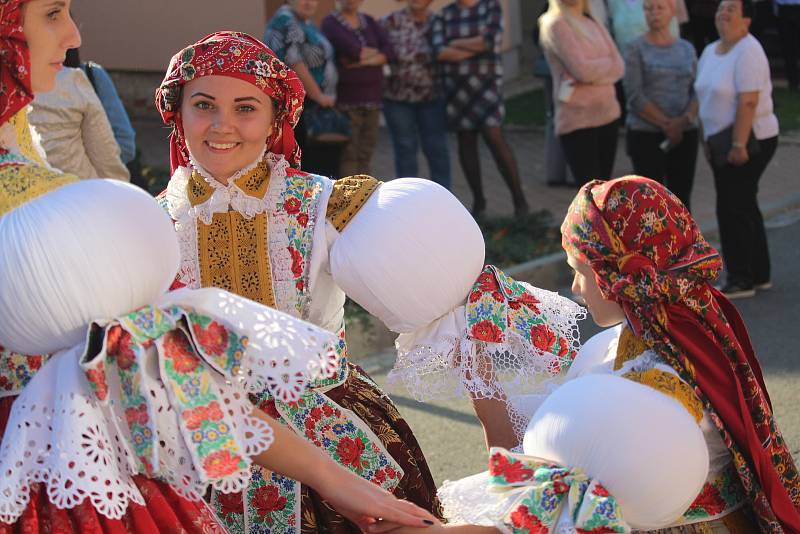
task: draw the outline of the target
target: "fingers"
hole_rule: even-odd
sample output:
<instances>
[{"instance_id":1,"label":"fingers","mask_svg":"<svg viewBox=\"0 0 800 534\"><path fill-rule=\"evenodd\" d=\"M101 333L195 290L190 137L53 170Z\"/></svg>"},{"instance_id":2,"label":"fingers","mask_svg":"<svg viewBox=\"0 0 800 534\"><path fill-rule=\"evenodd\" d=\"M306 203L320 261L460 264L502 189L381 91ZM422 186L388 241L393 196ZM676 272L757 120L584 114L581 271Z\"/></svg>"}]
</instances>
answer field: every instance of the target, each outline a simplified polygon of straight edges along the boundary
<instances>
[{"instance_id":1,"label":"fingers","mask_svg":"<svg viewBox=\"0 0 800 534\"><path fill-rule=\"evenodd\" d=\"M426 511L407 501L398 500L392 497L390 503L382 504L380 513L376 515L386 521L396 523L400 525L421 528L431 526L439 522L433 515Z\"/></svg>"}]
</instances>

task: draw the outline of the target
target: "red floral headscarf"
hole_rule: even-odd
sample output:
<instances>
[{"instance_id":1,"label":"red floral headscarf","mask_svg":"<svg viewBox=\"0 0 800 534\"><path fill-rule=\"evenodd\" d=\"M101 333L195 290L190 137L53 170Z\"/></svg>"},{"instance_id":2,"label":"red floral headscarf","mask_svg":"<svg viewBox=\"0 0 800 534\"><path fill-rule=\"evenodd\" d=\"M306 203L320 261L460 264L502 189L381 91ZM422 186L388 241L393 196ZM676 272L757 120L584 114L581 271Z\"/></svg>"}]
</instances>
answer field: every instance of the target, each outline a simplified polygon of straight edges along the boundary
<instances>
[{"instance_id":1,"label":"red floral headscarf","mask_svg":"<svg viewBox=\"0 0 800 534\"><path fill-rule=\"evenodd\" d=\"M33 93L31 85L30 60L27 44L24 36L21 10L22 4L29 0L0 0L0 124L4 123L33 100Z\"/></svg>"},{"instance_id":2,"label":"red floral headscarf","mask_svg":"<svg viewBox=\"0 0 800 534\"><path fill-rule=\"evenodd\" d=\"M266 142L269 152L283 155L292 166L300 167L300 150L295 140L293 129L300 118L305 92L302 83L294 72L278 59L272 50L258 40L244 33L226 31L212 34L179 52L172 58L165 78L156 92L156 104L165 124L173 126L173 132L170 138L172 170L189 164L189 155L179 111L182 86L192 80L200 77L214 75L230 76L253 84L271 98L275 105L274 128Z\"/></svg>"},{"instance_id":3,"label":"red floral headscarf","mask_svg":"<svg viewBox=\"0 0 800 534\"><path fill-rule=\"evenodd\" d=\"M717 251L706 242L684 205L660 183L636 176L603 182L593 181L583 186L572 203L561 229L563 247L569 254L591 266L603 296L620 304L633 331L680 373L681 378L694 387L730 449L744 488L751 499L763 532L800 532L800 476L775 422L760 368L743 322L735 307L709 283L717 277L722 264Z\"/></svg>"}]
</instances>

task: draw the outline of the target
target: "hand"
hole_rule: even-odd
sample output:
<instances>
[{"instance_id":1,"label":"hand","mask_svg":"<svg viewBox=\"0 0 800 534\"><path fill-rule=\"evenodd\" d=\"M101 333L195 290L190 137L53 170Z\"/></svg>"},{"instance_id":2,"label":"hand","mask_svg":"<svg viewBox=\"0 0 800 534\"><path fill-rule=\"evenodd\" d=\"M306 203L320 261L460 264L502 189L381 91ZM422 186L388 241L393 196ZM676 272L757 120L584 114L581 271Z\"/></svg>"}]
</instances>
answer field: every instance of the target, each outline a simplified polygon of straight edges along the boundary
<instances>
[{"instance_id":1,"label":"hand","mask_svg":"<svg viewBox=\"0 0 800 534\"><path fill-rule=\"evenodd\" d=\"M373 56L379 53L378 49L372 47L364 46L361 51L359 59L360 62L363 63Z\"/></svg>"},{"instance_id":2,"label":"hand","mask_svg":"<svg viewBox=\"0 0 800 534\"><path fill-rule=\"evenodd\" d=\"M445 527L438 521L433 525L420 532L418 528L412 527L408 527L388 521L384 521L382 520L368 527L366 531L369 534L382 534L386 533L397 534L439 534L445 531Z\"/></svg>"},{"instance_id":3,"label":"hand","mask_svg":"<svg viewBox=\"0 0 800 534\"><path fill-rule=\"evenodd\" d=\"M748 162L749 156L745 147L732 147L728 154L727 160L730 165L737 166L741 166Z\"/></svg>"},{"instance_id":4,"label":"hand","mask_svg":"<svg viewBox=\"0 0 800 534\"><path fill-rule=\"evenodd\" d=\"M323 474L319 483L313 486L318 493L340 513L364 531L368 531L369 527L378 523L379 519L402 526L426 528L437 523L437 519L428 512L407 501L397 499L392 494L376 485L359 477L341 466L333 465L327 474Z\"/></svg>"},{"instance_id":5,"label":"hand","mask_svg":"<svg viewBox=\"0 0 800 534\"><path fill-rule=\"evenodd\" d=\"M322 94L313 100L321 107L324 108L329 108L334 106L336 102L336 97Z\"/></svg>"},{"instance_id":6,"label":"hand","mask_svg":"<svg viewBox=\"0 0 800 534\"><path fill-rule=\"evenodd\" d=\"M663 130L663 132L669 141L670 146L674 147L678 145L682 140L684 128L684 120L681 118L671 118L667 123Z\"/></svg>"}]
</instances>

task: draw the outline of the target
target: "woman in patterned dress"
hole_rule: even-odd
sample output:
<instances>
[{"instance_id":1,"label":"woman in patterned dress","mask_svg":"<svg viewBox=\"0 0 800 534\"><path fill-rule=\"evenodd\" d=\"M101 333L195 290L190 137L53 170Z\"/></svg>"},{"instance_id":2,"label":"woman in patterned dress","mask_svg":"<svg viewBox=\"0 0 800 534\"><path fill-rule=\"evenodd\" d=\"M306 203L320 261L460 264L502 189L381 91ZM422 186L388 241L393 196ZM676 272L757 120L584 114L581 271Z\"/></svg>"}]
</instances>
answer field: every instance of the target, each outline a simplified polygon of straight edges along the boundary
<instances>
[{"instance_id":1,"label":"woman in patterned dress","mask_svg":"<svg viewBox=\"0 0 800 534\"><path fill-rule=\"evenodd\" d=\"M608 328L585 343L567 374L568 381L539 403L524 443L525 457L495 449L488 474L445 485L439 492L446 518L477 524L434 526L434 530L483 533L498 530L522 533L575 531L587 532L649 532L661 534L742 533L800 533L800 475L776 424L762 374L741 317L726 297L711 285L721 266L719 255L704 239L688 211L662 184L635 175L606 182L593 181L583 186L570 207L562 228L563 245L575 274L571 290L584 300L596 324ZM663 504L650 495L672 498L678 485L689 499L676 499L666 514L644 518ZM683 417L685 436L670 432L659 437L667 443L652 443L652 435ZM616 450L628 447L617 461L617 472L605 470L605 479L594 479ZM580 459L571 465L552 466L539 460L556 454ZM626 393L615 406L610 405L611 388ZM573 421L583 424L566 438ZM580 418L589 412L601 422ZM685 483L693 477L699 490ZM380 525L371 530L377 533L390 525ZM672 417L658 416L667 407Z\"/></svg>"},{"instance_id":2,"label":"woman in patterned dress","mask_svg":"<svg viewBox=\"0 0 800 534\"><path fill-rule=\"evenodd\" d=\"M457 132L461 166L473 195L472 214L478 216L485 212L486 204L481 181L478 145L479 132L490 149L497 166L512 195L515 215L522 215L528 212L528 205L522 190L518 167L512 150L503 136L502 127L505 110L503 101L501 44L503 35L501 6L498 0L456 0L442 9L432 22L432 43L434 57L439 61L447 106L448 127Z\"/></svg>"},{"instance_id":3,"label":"woman in patterned dress","mask_svg":"<svg viewBox=\"0 0 800 534\"><path fill-rule=\"evenodd\" d=\"M270 390L296 398L307 381L329 373L335 335L216 289L165 293L177 269L179 250L168 220L155 202L139 189L110 180L83 181L50 168L27 122L27 107L35 93L52 88L66 50L80 45L80 36L69 14L70 1L4 0L0 4L0 208L0 264L0 317L0 399L0 429L4 433L0 450L0 532L225 532L200 497L211 486L230 492L248 481L251 462L287 472L321 489L332 503L364 528L386 513L405 515L410 524L422 525L429 515L350 474L247 402L243 385L253 380L272 384ZM279 380L283 373L274 358L298 373L297 389L286 390ZM292 357L263 344L261 329L271 327L271 341L290 350Z\"/></svg>"},{"instance_id":4,"label":"woman in patterned dress","mask_svg":"<svg viewBox=\"0 0 800 534\"><path fill-rule=\"evenodd\" d=\"M160 200L174 221L182 256L176 285L197 288L215 285L341 334L338 350L341 364L333 378L315 381L297 403L287 403L266 391L255 399L259 407L289 426L350 470L433 513L438 513L434 482L414 435L389 399L359 367L348 362L343 319L344 293L336 282L338 271L331 266L331 251L381 183L365 175L333 180L297 170L301 156L292 131L301 112L305 92L298 77L262 43L248 35L220 31L175 54L156 98L164 122L174 127L171 144L173 175ZM243 496L214 495L213 504L224 523L232 532L356 532L356 526L334 510L315 491L292 479L267 470L254 469L250 486Z\"/></svg>"}]
</instances>

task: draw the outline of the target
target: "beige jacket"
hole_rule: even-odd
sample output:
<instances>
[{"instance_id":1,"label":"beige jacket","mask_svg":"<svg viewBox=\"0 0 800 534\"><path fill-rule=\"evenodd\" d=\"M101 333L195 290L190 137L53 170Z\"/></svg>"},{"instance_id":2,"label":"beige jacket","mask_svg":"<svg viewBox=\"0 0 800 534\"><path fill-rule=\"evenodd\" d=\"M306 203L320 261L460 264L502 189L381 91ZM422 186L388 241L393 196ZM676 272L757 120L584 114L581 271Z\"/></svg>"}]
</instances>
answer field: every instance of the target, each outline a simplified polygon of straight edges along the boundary
<instances>
[{"instance_id":1,"label":"beige jacket","mask_svg":"<svg viewBox=\"0 0 800 534\"><path fill-rule=\"evenodd\" d=\"M129 172L120 157L120 150L102 105L86 75L79 68L64 68L58 73L55 88L52 92L38 94L32 104L33 108L29 118L39 134L50 165L64 172L73 174L83 178L112 178L126 181L130 180Z\"/></svg>"}]
</instances>

